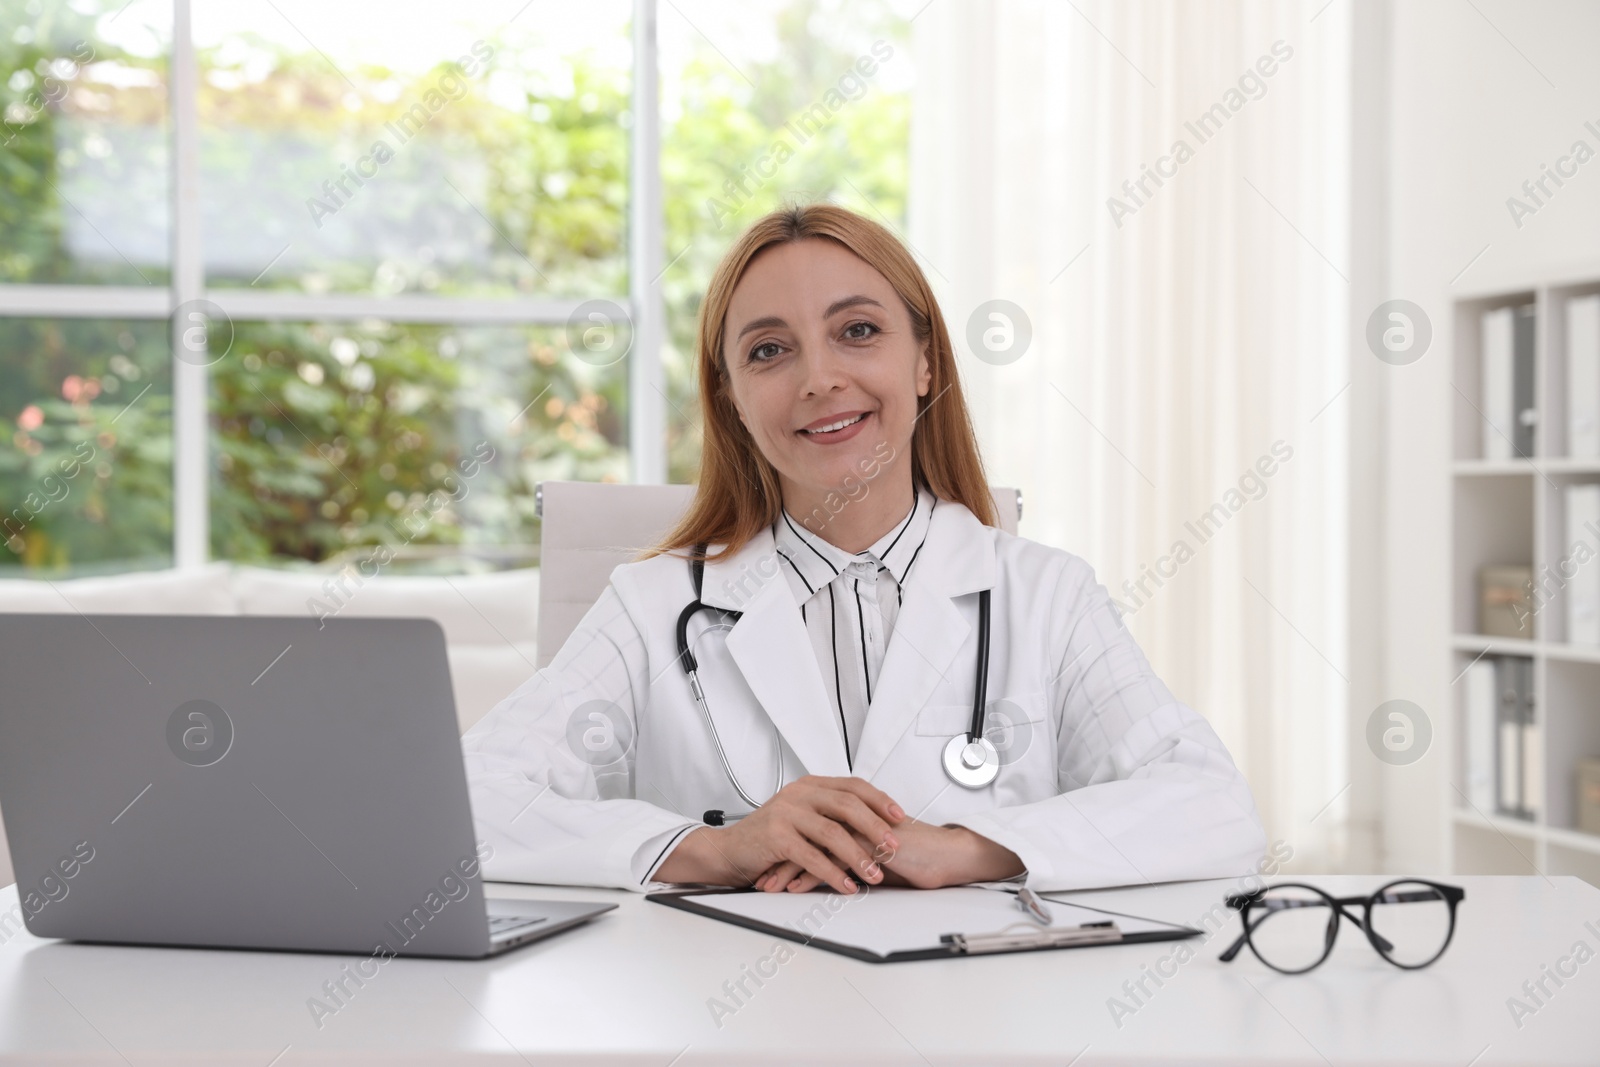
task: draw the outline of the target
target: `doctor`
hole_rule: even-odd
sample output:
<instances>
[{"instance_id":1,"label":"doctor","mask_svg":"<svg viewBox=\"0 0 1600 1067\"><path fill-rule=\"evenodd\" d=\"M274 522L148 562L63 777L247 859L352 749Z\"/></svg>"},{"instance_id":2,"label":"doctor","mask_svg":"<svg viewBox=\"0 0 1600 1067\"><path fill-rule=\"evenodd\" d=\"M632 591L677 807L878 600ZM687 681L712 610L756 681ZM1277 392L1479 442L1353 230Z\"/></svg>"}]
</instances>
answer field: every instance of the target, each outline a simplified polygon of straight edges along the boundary
<instances>
[{"instance_id":1,"label":"doctor","mask_svg":"<svg viewBox=\"0 0 1600 1067\"><path fill-rule=\"evenodd\" d=\"M1207 721L1164 687L1082 558L999 530L941 312L916 262L884 227L824 202L782 210L758 220L736 241L713 275L699 317L698 362L704 433L699 489L685 518L650 555L623 566L553 660L463 736L476 829L494 848L484 872L492 879L650 889L658 883L704 883L798 892L824 885L851 894L858 883L929 887L1005 879L1054 890L1236 875L1254 868L1266 841L1249 787ZM709 809L727 812L726 825L706 825Z\"/></svg>"}]
</instances>

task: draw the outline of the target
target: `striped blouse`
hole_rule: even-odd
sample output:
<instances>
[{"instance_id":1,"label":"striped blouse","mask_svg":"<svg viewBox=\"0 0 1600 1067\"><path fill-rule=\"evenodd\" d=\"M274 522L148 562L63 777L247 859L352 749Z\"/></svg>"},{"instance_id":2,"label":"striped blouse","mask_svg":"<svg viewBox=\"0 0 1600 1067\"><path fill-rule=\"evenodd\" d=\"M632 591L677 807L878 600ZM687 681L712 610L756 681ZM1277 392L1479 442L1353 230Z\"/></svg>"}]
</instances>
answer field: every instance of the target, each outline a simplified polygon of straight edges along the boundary
<instances>
[{"instance_id":1,"label":"striped blouse","mask_svg":"<svg viewBox=\"0 0 1600 1067\"><path fill-rule=\"evenodd\" d=\"M816 654L850 766L853 761L903 596L903 586L928 533L935 497L921 486L906 516L870 547L853 555L830 543L784 511L774 526L776 546Z\"/></svg>"}]
</instances>

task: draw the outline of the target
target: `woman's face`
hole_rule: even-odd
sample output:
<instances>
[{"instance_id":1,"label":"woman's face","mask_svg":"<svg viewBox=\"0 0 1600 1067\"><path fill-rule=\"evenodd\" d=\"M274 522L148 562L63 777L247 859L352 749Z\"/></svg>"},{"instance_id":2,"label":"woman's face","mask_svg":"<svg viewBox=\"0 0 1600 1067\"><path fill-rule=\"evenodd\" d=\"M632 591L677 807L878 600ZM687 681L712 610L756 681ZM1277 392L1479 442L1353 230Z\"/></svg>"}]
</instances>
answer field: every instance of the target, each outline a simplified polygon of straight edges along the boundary
<instances>
[{"instance_id":1,"label":"woman's face","mask_svg":"<svg viewBox=\"0 0 1600 1067\"><path fill-rule=\"evenodd\" d=\"M907 456L919 397L927 394L932 378L925 345L915 339L909 314L887 279L858 257L831 239L810 238L767 247L749 263L731 298L724 325L724 348L732 398L742 421L782 480L786 504L843 490L886 465L909 480L909 462L893 463L885 457Z\"/></svg>"}]
</instances>

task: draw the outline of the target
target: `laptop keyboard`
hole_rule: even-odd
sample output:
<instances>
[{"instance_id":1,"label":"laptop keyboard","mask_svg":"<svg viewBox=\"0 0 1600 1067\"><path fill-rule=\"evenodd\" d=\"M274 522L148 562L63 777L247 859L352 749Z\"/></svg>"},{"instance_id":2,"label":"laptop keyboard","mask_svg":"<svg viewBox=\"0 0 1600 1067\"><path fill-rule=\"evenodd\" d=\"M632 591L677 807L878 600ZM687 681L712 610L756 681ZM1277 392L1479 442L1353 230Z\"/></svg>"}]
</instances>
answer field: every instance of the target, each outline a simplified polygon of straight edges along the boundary
<instances>
[{"instance_id":1,"label":"laptop keyboard","mask_svg":"<svg viewBox=\"0 0 1600 1067\"><path fill-rule=\"evenodd\" d=\"M488 918L490 936L515 928L534 925L546 921L546 916L492 916Z\"/></svg>"}]
</instances>

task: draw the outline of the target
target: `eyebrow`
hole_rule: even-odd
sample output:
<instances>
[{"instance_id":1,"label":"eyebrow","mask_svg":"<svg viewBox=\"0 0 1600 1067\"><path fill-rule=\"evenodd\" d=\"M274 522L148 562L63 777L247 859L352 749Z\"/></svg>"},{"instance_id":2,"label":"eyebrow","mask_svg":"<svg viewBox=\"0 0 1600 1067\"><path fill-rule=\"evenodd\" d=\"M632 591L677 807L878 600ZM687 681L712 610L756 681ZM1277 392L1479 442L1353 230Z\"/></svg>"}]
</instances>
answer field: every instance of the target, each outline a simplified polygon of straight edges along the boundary
<instances>
[{"instance_id":1,"label":"eyebrow","mask_svg":"<svg viewBox=\"0 0 1600 1067\"><path fill-rule=\"evenodd\" d=\"M871 297L859 294L840 299L829 306L824 313L824 318L828 318L845 309L860 305L871 305L883 310L883 305ZM770 327L781 327L789 325L779 316L767 316L750 321L742 328L736 338L736 342L752 331Z\"/></svg>"}]
</instances>

